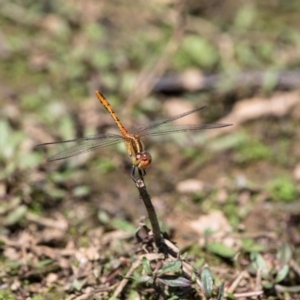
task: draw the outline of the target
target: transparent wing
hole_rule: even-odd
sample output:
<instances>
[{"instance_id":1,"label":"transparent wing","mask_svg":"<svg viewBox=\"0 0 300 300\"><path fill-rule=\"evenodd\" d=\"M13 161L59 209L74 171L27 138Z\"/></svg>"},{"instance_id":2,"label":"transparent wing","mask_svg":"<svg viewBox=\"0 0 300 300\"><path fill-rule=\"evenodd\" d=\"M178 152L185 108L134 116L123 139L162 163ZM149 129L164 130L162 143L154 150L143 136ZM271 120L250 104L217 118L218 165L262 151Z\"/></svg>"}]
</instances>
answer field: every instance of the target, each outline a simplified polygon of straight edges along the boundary
<instances>
[{"instance_id":1,"label":"transparent wing","mask_svg":"<svg viewBox=\"0 0 300 300\"><path fill-rule=\"evenodd\" d=\"M174 125L170 124L166 125L161 125L161 126L144 130L138 134L140 137L151 136L156 136L174 133L184 132L191 131L195 131L207 129L212 129L225 127L233 125L231 124L227 124L217 123L215 124L205 124L185 125Z\"/></svg>"},{"instance_id":2,"label":"transparent wing","mask_svg":"<svg viewBox=\"0 0 300 300\"><path fill-rule=\"evenodd\" d=\"M78 155L84 153L98 149L110 146L124 141L124 139L122 136L114 134L103 134L101 135L93 136L77 139L63 141L47 143L37 145L37 147L40 147L52 145L74 144L74 145L66 149L59 152L53 156L47 159L49 161L53 161L60 160Z\"/></svg>"},{"instance_id":3,"label":"transparent wing","mask_svg":"<svg viewBox=\"0 0 300 300\"><path fill-rule=\"evenodd\" d=\"M136 131L137 134L143 135L142 132L145 131L149 132L151 130L149 129L155 128L162 125L176 120L184 117L191 114L201 110L205 108L207 106L202 106L204 107L196 108L194 109L177 115L172 117L169 117L165 119L155 121L143 126Z\"/></svg>"}]
</instances>

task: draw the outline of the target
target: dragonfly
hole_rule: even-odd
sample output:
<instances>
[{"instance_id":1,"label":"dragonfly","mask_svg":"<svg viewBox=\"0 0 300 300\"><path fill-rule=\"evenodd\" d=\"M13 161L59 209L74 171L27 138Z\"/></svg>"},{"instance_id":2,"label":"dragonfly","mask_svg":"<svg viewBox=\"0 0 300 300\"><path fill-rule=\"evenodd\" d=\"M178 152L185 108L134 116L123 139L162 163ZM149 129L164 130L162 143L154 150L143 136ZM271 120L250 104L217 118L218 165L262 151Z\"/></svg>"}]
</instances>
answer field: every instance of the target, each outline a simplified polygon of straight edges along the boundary
<instances>
[{"instance_id":1,"label":"dragonfly","mask_svg":"<svg viewBox=\"0 0 300 300\"><path fill-rule=\"evenodd\" d=\"M72 145L49 158L47 161L56 161L72 157L84 153L98 149L114 145L124 141L126 149L132 163L131 177L136 182L138 178L142 179L146 174L146 168L151 164L152 160L151 154L144 149L143 138L153 136L158 136L182 132L197 131L205 129L212 129L230 126L233 124L224 124L220 123L212 124L208 124L180 125L170 124L171 122L182 118L205 108L205 106L193 109L174 116L169 117L161 120L151 122L132 131L129 131L120 120L117 114L103 94L96 90L96 95L98 99L111 116L120 131L120 134L107 133L75 139L54 142L50 142L37 145L38 146L61 145ZM136 177L136 172L138 172L138 177Z\"/></svg>"}]
</instances>

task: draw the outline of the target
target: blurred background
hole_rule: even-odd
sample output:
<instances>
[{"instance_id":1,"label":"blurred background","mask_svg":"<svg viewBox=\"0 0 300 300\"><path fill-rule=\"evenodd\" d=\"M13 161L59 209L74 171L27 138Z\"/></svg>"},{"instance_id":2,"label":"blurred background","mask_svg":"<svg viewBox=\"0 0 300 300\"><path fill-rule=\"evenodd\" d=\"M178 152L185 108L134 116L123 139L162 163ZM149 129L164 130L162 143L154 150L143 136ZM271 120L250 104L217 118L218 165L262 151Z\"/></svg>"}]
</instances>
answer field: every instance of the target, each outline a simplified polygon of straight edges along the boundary
<instances>
[{"instance_id":1,"label":"blurred background","mask_svg":"<svg viewBox=\"0 0 300 300\"><path fill-rule=\"evenodd\" d=\"M233 252L274 251L283 243L289 243L299 255L299 219L300 146L299 141L300 107L299 89L300 85L300 3L296 1L246 1L218 0L188 1L158 0L148 1L42 0L1 1L0 6L0 168L0 191L1 235L8 239L19 239L26 243L41 244L50 247L76 247L90 245L94 230L100 230L99 243L106 234L119 231L133 233L140 220L146 213L130 176L131 163L122 143L62 161L47 163L47 158L65 148L55 146L36 149L37 144L76 138L108 132L118 133L111 117L98 101L93 91L99 90L107 97L125 126L131 127L167 117L198 107L207 106L204 110L179 121L185 123L233 123L231 127L196 133L184 133L144 140L145 148L153 155L153 161L147 172L145 180L163 229L172 234L179 246L202 253L205 232L210 227L219 234L211 237L212 241L220 241ZM2 264L6 270L8 260L20 261L24 254L8 252L6 241L2 249ZM112 239L104 245L103 252L120 253L121 249L112 247ZM20 282L14 292L27 291ZM7 276L6 283L11 287L12 277ZM126 247L131 251L130 241ZM213 254L219 250L211 248Z\"/></svg>"}]
</instances>

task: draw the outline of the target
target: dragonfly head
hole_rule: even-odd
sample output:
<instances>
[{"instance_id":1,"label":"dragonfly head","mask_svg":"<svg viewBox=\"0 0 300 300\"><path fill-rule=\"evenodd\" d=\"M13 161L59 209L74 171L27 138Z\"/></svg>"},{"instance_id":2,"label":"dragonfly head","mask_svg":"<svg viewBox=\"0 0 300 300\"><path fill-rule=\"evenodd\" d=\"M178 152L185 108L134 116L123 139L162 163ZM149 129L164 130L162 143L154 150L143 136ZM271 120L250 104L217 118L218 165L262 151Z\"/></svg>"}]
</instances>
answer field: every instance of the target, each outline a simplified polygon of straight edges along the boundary
<instances>
[{"instance_id":1,"label":"dragonfly head","mask_svg":"<svg viewBox=\"0 0 300 300\"><path fill-rule=\"evenodd\" d=\"M133 165L141 169L145 169L151 164L152 158L150 153L148 152L138 152L133 158Z\"/></svg>"}]
</instances>

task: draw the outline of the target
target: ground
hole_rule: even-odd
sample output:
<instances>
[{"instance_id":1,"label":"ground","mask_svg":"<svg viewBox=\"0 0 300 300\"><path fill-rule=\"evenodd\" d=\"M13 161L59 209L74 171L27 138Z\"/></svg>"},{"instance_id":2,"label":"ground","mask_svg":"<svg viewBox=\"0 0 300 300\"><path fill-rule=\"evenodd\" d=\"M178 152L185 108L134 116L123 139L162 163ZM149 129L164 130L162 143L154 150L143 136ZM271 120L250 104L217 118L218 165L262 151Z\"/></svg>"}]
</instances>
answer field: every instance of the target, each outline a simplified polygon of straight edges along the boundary
<instances>
[{"instance_id":1,"label":"ground","mask_svg":"<svg viewBox=\"0 0 300 300\"><path fill-rule=\"evenodd\" d=\"M0 117L0 212L1 216L0 247L1 254L0 299L211 299L300 299L300 204L300 147L299 140L300 110L299 73L300 51L299 18L300 6L297 1L242 1L125 1L39 1L0 1ZM60 161L47 162L47 158L66 148L67 144L35 147L39 144L105 134L119 134L111 117L95 96L94 90L100 90L107 98L126 127L136 131L139 125L166 118L203 106L203 110L174 121L172 125L219 123L233 125L211 130L192 131L152 137L144 136L143 143L153 157L144 180L148 192L140 199L140 191L130 175L131 161L122 142ZM158 237L145 205L149 193L164 237L162 247L153 241ZM88 146L95 145L95 138ZM77 145L86 149L80 141Z\"/></svg>"}]
</instances>

